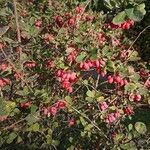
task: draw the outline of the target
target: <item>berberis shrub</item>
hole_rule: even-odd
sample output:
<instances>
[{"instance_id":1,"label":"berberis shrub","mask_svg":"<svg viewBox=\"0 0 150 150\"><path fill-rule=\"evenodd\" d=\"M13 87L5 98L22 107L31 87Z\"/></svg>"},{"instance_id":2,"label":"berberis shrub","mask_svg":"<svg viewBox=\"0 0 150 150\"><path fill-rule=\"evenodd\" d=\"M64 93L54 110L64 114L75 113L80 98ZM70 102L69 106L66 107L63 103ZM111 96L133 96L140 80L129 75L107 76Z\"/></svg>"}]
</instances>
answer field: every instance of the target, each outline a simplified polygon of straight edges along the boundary
<instances>
[{"instance_id":1,"label":"berberis shrub","mask_svg":"<svg viewBox=\"0 0 150 150\"><path fill-rule=\"evenodd\" d=\"M7 1L1 1L0 20L1 25L0 32L0 62L0 130L0 145L2 150L9 149L34 149L85 150L95 150L108 149L120 150L124 149L128 150L147 149L149 143L147 126L142 122L133 122L132 119L136 109L149 103L150 75L147 67L147 63L142 61L134 47L135 40L131 42L124 34L123 32L135 27L136 22L128 17L123 22L115 24L111 19L107 20L107 16L101 12L94 12L88 8L90 1L84 3L70 2L72 1L65 2L53 0L45 0Z\"/></svg>"}]
</instances>

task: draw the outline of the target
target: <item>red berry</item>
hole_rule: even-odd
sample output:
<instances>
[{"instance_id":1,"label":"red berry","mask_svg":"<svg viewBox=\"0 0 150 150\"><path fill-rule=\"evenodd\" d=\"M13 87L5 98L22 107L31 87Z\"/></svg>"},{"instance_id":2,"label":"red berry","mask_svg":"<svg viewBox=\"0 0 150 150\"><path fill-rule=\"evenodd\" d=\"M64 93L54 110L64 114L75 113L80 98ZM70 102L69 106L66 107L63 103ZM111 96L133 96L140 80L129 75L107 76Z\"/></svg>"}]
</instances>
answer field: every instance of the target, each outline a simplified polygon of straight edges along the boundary
<instances>
[{"instance_id":1,"label":"red berry","mask_svg":"<svg viewBox=\"0 0 150 150\"><path fill-rule=\"evenodd\" d=\"M113 77L112 76L108 76L108 80L107 78L108 83L112 84L114 81Z\"/></svg>"}]
</instances>

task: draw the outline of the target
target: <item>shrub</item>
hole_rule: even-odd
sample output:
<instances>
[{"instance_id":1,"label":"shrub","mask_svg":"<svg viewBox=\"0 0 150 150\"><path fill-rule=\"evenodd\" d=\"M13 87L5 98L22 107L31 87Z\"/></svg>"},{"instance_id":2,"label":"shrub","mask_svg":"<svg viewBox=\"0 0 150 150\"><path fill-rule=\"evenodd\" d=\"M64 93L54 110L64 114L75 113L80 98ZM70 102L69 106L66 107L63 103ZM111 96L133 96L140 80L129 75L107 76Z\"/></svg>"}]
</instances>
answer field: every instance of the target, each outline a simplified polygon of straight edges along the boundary
<instances>
[{"instance_id":1,"label":"shrub","mask_svg":"<svg viewBox=\"0 0 150 150\"><path fill-rule=\"evenodd\" d=\"M14 2L4 1L1 5L1 18L2 22L0 47L3 60L0 66L1 76L0 80L1 98L0 112L1 128L0 144L3 150L15 146L15 149L22 147L26 149L110 149L131 149L148 148L147 134L147 128L145 124L139 121L133 124L129 124L127 120L132 118L135 109L141 105L148 103L150 86L149 71L144 64L133 47L134 42L125 37L123 31L134 27L134 20L128 19L118 24L111 22L106 22L106 16L101 13L97 13L86 9L90 2L70 5L60 1L53 1L41 0L37 1L31 0Z\"/></svg>"}]
</instances>

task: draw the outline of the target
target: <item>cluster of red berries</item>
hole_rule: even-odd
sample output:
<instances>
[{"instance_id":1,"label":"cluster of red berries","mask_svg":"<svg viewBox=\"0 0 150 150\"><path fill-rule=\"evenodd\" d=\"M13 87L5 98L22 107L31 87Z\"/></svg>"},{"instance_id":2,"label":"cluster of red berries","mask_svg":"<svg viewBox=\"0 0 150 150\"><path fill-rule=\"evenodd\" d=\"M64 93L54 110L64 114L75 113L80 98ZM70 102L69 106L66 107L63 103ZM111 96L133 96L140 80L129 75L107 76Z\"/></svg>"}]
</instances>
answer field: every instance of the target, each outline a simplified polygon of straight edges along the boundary
<instances>
[{"instance_id":1,"label":"cluster of red berries","mask_svg":"<svg viewBox=\"0 0 150 150\"><path fill-rule=\"evenodd\" d=\"M141 68L139 74L141 78L147 78L149 76L149 72L143 68Z\"/></svg>"},{"instance_id":2,"label":"cluster of red berries","mask_svg":"<svg viewBox=\"0 0 150 150\"><path fill-rule=\"evenodd\" d=\"M76 82L77 78L77 77L76 73L69 70L65 71L67 70L58 70L57 73L57 78L58 80L61 84L64 89L70 93L74 92L73 91L73 89L72 84Z\"/></svg>"},{"instance_id":3,"label":"cluster of red berries","mask_svg":"<svg viewBox=\"0 0 150 150\"><path fill-rule=\"evenodd\" d=\"M123 86L127 85L128 84L128 80L126 79L122 79L120 75L118 74L111 76L110 74L107 79L108 83L112 84L113 83L114 83L122 87Z\"/></svg>"},{"instance_id":4,"label":"cluster of red berries","mask_svg":"<svg viewBox=\"0 0 150 150\"><path fill-rule=\"evenodd\" d=\"M107 103L105 102L103 102L99 104L99 107L101 110L102 111L106 110L108 107Z\"/></svg>"},{"instance_id":5,"label":"cluster of red berries","mask_svg":"<svg viewBox=\"0 0 150 150\"><path fill-rule=\"evenodd\" d=\"M128 116L133 114L134 112L133 113L133 108L129 106L128 106L123 109L124 113Z\"/></svg>"},{"instance_id":6,"label":"cluster of red berries","mask_svg":"<svg viewBox=\"0 0 150 150\"><path fill-rule=\"evenodd\" d=\"M137 102L141 101L141 97L142 98L140 94L130 94L129 98L134 101Z\"/></svg>"},{"instance_id":7,"label":"cluster of red berries","mask_svg":"<svg viewBox=\"0 0 150 150\"><path fill-rule=\"evenodd\" d=\"M77 27L77 24L78 20L87 21L89 21L93 20L93 17L86 14L83 14L82 16L83 10L84 12L84 8L81 6L77 6L75 9L75 15L71 15L70 13L65 13L65 15L63 17L59 15L58 15L54 17L55 22L58 27Z\"/></svg>"},{"instance_id":8,"label":"cluster of red berries","mask_svg":"<svg viewBox=\"0 0 150 150\"><path fill-rule=\"evenodd\" d=\"M58 110L64 109L68 106L67 105L66 101L62 100L58 100L53 106L45 107L42 108L42 111L44 115L48 117L53 116L55 116Z\"/></svg>"},{"instance_id":9,"label":"cluster of red berries","mask_svg":"<svg viewBox=\"0 0 150 150\"><path fill-rule=\"evenodd\" d=\"M105 28L120 29L118 28L122 29L127 30L134 26L134 21L129 19L130 20L127 20L120 24L115 24L111 22L105 25Z\"/></svg>"},{"instance_id":10,"label":"cluster of red berries","mask_svg":"<svg viewBox=\"0 0 150 150\"><path fill-rule=\"evenodd\" d=\"M1 88L5 86L10 84L10 80L7 78L0 78L0 88Z\"/></svg>"},{"instance_id":11,"label":"cluster of red berries","mask_svg":"<svg viewBox=\"0 0 150 150\"><path fill-rule=\"evenodd\" d=\"M96 59L98 60L87 60L83 62L81 62L79 66L81 70L90 70L92 68L96 68L99 73L100 69L100 68L105 66L106 65L105 61L101 59Z\"/></svg>"},{"instance_id":12,"label":"cluster of red berries","mask_svg":"<svg viewBox=\"0 0 150 150\"><path fill-rule=\"evenodd\" d=\"M31 69L35 67L37 66L35 65L37 65L35 61L27 61L22 65L25 67Z\"/></svg>"},{"instance_id":13,"label":"cluster of red berries","mask_svg":"<svg viewBox=\"0 0 150 150\"><path fill-rule=\"evenodd\" d=\"M117 110L116 112L108 114L106 118L106 123L110 124L114 122L120 117L120 114Z\"/></svg>"}]
</instances>

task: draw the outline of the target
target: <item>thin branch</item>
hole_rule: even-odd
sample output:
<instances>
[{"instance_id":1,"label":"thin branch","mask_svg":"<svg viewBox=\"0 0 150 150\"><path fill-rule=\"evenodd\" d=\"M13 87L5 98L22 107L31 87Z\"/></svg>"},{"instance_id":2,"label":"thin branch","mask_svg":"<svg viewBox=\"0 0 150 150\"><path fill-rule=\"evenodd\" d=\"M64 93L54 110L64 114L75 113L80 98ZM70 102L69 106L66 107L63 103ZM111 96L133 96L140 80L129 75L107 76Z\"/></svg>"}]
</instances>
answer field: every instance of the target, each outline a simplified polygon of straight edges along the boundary
<instances>
[{"instance_id":1,"label":"thin branch","mask_svg":"<svg viewBox=\"0 0 150 150\"><path fill-rule=\"evenodd\" d=\"M21 37L19 25L18 18L17 8L16 4L16 0L13 0L14 10L15 16L16 26L17 30L17 34L18 42L21 43Z\"/></svg>"},{"instance_id":2,"label":"thin branch","mask_svg":"<svg viewBox=\"0 0 150 150\"><path fill-rule=\"evenodd\" d=\"M101 132L106 139L109 139L107 137L98 126L96 123L91 120L86 116L84 115L79 111L75 108L71 106L72 109L74 110L88 121L100 132Z\"/></svg>"},{"instance_id":3,"label":"thin branch","mask_svg":"<svg viewBox=\"0 0 150 150\"><path fill-rule=\"evenodd\" d=\"M1 129L4 130L8 130L14 128L15 126L16 125L24 121L26 118L24 118L10 125L3 128Z\"/></svg>"},{"instance_id":4,"label":"thin branch","mask_svg":"<svg viewBox=\"0 0 150 150\"><path fill-rule=\"evenodd\" d=\"M127 51L131 51L130 50L138 39L149 27L150 29L150 25L147 26L147 27L143 29L132 43L128 49ZM132 51L126 60L127 61L133 52Z\"/></svg>"},{"instance_id":5,"label":"thin branch","mask_svg":"<svg viewBox=\"0 0 150 150\"><path fill-rule=\"evenodd\" d=\"M98 74L96 82L95 89L97 89L100 77L100 75Z\"/></svg>"}]
</instances>

